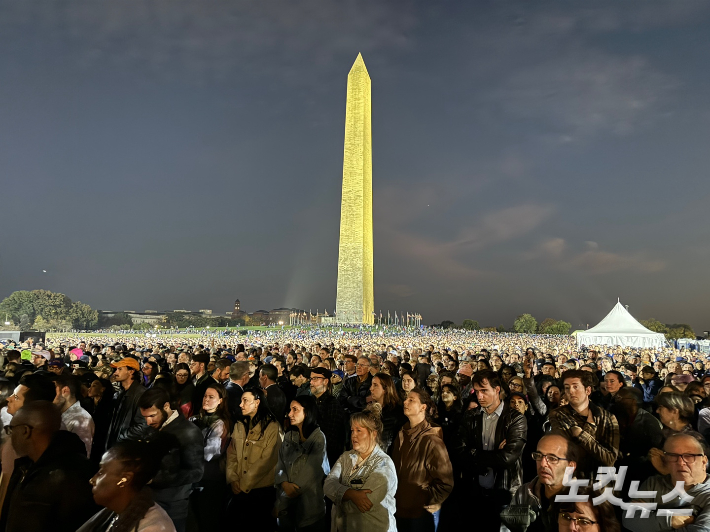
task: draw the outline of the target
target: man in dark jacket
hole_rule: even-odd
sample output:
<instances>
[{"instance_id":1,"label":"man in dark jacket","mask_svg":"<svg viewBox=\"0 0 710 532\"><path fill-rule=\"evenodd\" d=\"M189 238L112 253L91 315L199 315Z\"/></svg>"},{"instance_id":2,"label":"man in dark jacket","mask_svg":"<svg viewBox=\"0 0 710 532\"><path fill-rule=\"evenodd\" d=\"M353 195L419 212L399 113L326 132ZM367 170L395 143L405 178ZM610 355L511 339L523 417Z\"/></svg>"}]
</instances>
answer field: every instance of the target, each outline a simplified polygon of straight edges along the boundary
<instances>
[{"instance_id":1,"label":"man in dark jacket","mask_svg":"<svg viewBox=\"0 0 710 532\"><path fill-rule=\"evenodd\" d=\"M213 377L209 375L206 368L210 361L210 356L206 353L198 353L193 356L190 364L190 368L193 378L194 389L192 399L192 409L194 413L199 413L202 407L203 398L208 387L212 384L218 383Z\"/></svg>"},{"instance_id":2,"label":"man in dark jacket","mask_svg":"<svg viewBox=\"0 0 710 532\"><path fill-rule=\"evenodd\" d=\"M366 399L369 395L372 382L372 376L369 371L371 364L370 360L366 357L360 357L357 361L355 375L347 378L344 382L338 398L344 409L350 414L362 411L366 405Z\"/></svg>"},{"instance_id":3,"label":"man in dark jacket","mask_svg":"<svg viewBox=\"0 0 710 532\"><path fill-rule=\"evenodd\" d=\"M163 456L159 473L154 478L151 484L154 500L166 511L173 521L177 532L184 532L187 520L189 498L193 484L201 479L204 471L204 443L201 430L179 413L179 406L170 402L170 397L167 391L161 388L154 388L145 392L140 399L139 405L141 413L149 427L155 430L148 439L158 445Z\"/></svg>"},{"instance_id":4,"label":"man in dark jacket","mask_svg":"<svg viewBox=\"0 0 710 532\"><path fill-rule=\"evenodd\" d=\"M278 376L278 372L275 366L271 364L263 364L259 371L259 381L260 387L265 391L268 406L275 419L283 426L285 416L287 411L288 403L285 394L276 383Z\"/></svg>"},{"instance_id":5,"label":"man in dark jacket","mask_svg":"<svg viewBox=\"0 0 710 532\"><path fill-rule=\"evenodd\" d=\"M311 393L315 398L318 412L317 421L326 438L327 455L330 466L332 467L344 451L347 432L347 415L338 401L331 393L332 386L330 381L332 374L330 370L321 367L312 369L310 379L310 387Z\"/></svg>"},{"instance_id":6,"label":"man in dark jacket","mask_svg":"<svg viewBox=\"0 0 710 532\"><path fill-rule=\"evenodd\" d=\"M129 356L111 365L116 369L111 380L120 383L121 389L117 394L114 400L114 409L106 443L107 449L117 442L127 440L136 440L141 438L146 430L145 420L141 414L138 405L139 399L147 389L140 384L140 366L137 360Z\"/></svg>"},{"instance_id":7,"label":"man in dark jacket","mask_svg":"<svg viewBox=\"0 0 710 532\"><path fill-rule=\"evenodd\" d=\"M248 362L242 361L236 361L230 365L229 381L225 387L228 399L228 408L232 422L241 418L241 414L240 403L244 388L249 380L249 366Z\"/></svg>"},{"instance_id":8,"label":"man in dark jacket","mask_svg":"<svg viewBox=\"0 0 710 532\"><path fill-rule=\"evenodd\" d=\"M470 515L476 515L476 524L481 523L481 529L488 530L499 524L499 514L503 507L509 504L512 495L522 483L522 452L526 441L527 425L525 416L500 400L501 383L498 374L491 370L482 370L475 373L472 381L479 409L469 411L464 415L455 447L455 456L461 476L459 496L464 496L467 504L472 505Z\"/></svg>"},{"instance_id":9,"label":"man in dark jacket","mask_svg":"<svg viewBox=\"0 0 710 532\"><path fill-rule=\"evenodd\" d=\"M94 514L98 509L93 500L90 482L93 471L86 454L85 445L77 435L60 429L61 413L50 401L34 401L23 406L14 416L10 425L11 441L18 455L3 506L0 527L4 532L20 532L50 530L60 532L73 532Z\"/></svg>"}]
</instances>

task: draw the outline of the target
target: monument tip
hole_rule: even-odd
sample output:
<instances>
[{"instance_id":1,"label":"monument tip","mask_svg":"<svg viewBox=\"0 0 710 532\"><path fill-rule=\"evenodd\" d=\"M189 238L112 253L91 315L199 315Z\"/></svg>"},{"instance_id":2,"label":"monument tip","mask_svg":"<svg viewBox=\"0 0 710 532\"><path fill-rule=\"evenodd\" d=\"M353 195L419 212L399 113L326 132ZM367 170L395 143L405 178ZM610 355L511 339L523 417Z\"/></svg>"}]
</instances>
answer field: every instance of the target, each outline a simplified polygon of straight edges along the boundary
<instances>
[{"instance_id":1,"label":"monument tip","mask_svg":"<svg viewBox=\"0 0 710 532\"><path fill-rule=\"evenodd\" d=\"M364 60L361 53L358 53L358 55L351 69L351 71L356 71L363 70L367 73L367 69L365 65Z\"/></svg>"}]
</instances>

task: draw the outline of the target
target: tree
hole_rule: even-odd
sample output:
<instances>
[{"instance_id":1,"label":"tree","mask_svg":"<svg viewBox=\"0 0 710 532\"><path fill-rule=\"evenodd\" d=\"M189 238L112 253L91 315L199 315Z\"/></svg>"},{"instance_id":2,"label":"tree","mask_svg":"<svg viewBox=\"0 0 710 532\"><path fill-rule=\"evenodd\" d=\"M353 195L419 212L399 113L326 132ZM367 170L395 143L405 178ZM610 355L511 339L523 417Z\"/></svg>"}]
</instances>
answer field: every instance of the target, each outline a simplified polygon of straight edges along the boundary
<instances>
[{"instance_id":1,"label":"tree","mask_svg":"<svg viewBox=\"0 0 710 532\"><path fill-rule=\"evenodd\" d=\"M538 330L541 334L548 334L552 335L557 334L564 335L568 334L571 328L571 324L567 322L562 321L558 321L551 318L547 318L540 323Z\"/></svg>"},{"instance_id":2,"label":"tree","mask_svg":"<svg viewBox=\"0 0 710 532\"><path fill-rule=\"evenodd\" d=\"M8 318L16 323L20 322L23 315L27 316L32 323L36 316L34 308L34 297L32 292L28 291L16 291L6 298L0 304L0 314L8 314Z\"/></svg>"},{"instance_id":3,"label":"tree","mask_svg":"<svg viewBox=\"0 0 710 532\"><path fill-rule=\"evenodd\" d=\"M60 293L56 293L46 290L35 290L32 292L34 299L33 303L35 314L41 316L47 320L57 319L58 320L70 319L70 313L72 305L71 299L65 295Z\"/></svg>"},{"instance_id":4,"label":"tree","mask_svg":"<svg viewBox=\"0 0 710 532\"><path fill-rule=\"evenodd\" d=\"M51 326L50 322L46 320L41 316L38 316L35 320L33 326L34 329L41 332L46 332L50 330Z\"/></svg>"},{"instance_id":5,"label":"tree","mask_svg":"<svg viewBox=\"0 0 710 532\"><path fill-rule=\"evenodd\" d=\"M41 316L42 320L38 323L44 327L49 327L53 322L55 327L65 330L75 327L85 329L94 328L98 321L98 313L89 306L80 302L74 303L66 295L45 290L35 290L31 291L18 291L14 292L0 303L0 314L7 314L15 323L19 323L22 330L26 329Z\"/></svg>"},{"instance_id":6,"label":"tree","mask_svg":"<svg viewBox=\"0 0 710 532\"><path fill-rule=\"evenodd\" d=\"M551 334L547 332L549 328L555 325L556 322L557 321L551 318L547 318L541 322L538 327L538 331L542 334Z\"/></svg>"},{"instance_id":7,"label":"tree","mask_svg":"<svg viewBox=\"0 0 710 532\"><path fill-rule=\"evenodd\" d=\"M508 331L503 324L500 324L494 331L499 333L503 333L508 332Z\"/></svg>"},{"instance_id":8,"label":"tree","mask_svg":"<svg viewBox=\"0 0 710 532\"><path fill-rule=\"evenodd\" d=\"M54 319L49 321L49 331L67 331L73 328L72 321L67 319Z\"/></svg>"},{"instance_id":9,"label":"tree","mask_svg":"<svg viewBox=\"0 0 710 532\"><path fill-rule=\"evenodd\" d=\"M515 319L514 323L513 328L516 333L522 333L533 334L537 332L537 322L535 318L530 314L525 313L519 316Z\"/></svg>"},{"instance_id":10,"label":"tree","mask_svg":"<svg viewBox=\"0 0 710 532\"><path fill-rule=\"evenodd\" d=\"M571 325L570 323L560 320L548 327L546 334L567 335L570 333Z\"/></svg>"},{"instance_id":11,"label":"tree","mask_svg":"<svg viewBox=\"0 0 710 532\"><path fill-rule=\"evenodd\" d=\"M647 320L640 320L640 322L643 326L652 331L661 333L666 334L669 328L664 324L653 318Z\"/></svg>"},{"instance_id":12,"label":"tree","mask_svg":"<svg viewBox=\"0 0 710 532\"><path fill-rule=\"evenodd\" d=\"M94 329L98 323L98 311L94 310L88 305L78 302L72 304L69 315L73 323L73 327L77 329Z\"/></svg>"},{"instance_id":13,"label":"tree","mask_svg":"<svg viewBox=\"0 0 710 532\"><path fill-rule=\"evenodd\" d=\"M439 326L444 329L450 329L455 327L455 323L453 321L447 320L443 320Z\"/></svg>"},{"instance_id":14,"label":"tree","mask_svg":"<svg viewBox=\"0 0 710 532\"><path fill-rule=\"evenodd\" d=\"M479 322L474 320L473 320L468 319L464 320L462 324L462 328L468 330L480 330L481 326L480 328Z\"/></svg>"},{"instance_id":15,"label":"tree","mask_svg":"<svg viewBox=\"0 0 710 532\"><path fill-rule=\"evenodd\" d=\"M668 330L666 334L667 339L672 340L683 338L690 338L695 339L695 334L692 328L687 324L667 324Z\"/></svg>"}]
</instances>

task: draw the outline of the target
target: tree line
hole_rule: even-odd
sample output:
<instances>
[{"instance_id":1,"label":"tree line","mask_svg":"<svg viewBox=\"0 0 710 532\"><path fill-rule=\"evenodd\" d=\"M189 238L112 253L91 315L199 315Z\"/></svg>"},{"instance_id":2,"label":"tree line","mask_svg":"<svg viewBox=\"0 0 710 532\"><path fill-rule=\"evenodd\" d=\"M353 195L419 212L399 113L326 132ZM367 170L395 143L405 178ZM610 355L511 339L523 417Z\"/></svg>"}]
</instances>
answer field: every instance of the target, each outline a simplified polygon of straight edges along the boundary
<instances>
[{"instance_id":1,"label":"tree line","mask_svg":"<svg viewBox=\"0 0 710 532\"><path fill-rule=\"evenodd\" d=\"M565 321L548 318L538 324L537 320L530 314L525 313L517 317L511 328L506 328L503 324L496 327L482 327L477 320L465 319L459 326L452 321L446 320L435 326L447 329L479 330L485 332L498 332L503 333L508 332L515 333L538 334L552 334L565 335L570 333L571 324Z\"/></svg>"},{"instance_id":2,"label":"tree line","mask_svg":"<svg viewBox=\"0 0 710 532\"><path fill-rule=\"evenodd\" d=\"M516 317L511 328L506 328L503 324L496 327L481 327L478 321L469 319L464 320L459 326L454 321L446 320L434 326L449 329L480 330L486 332L505 332L535 334L570 335L571 324L562 320L548 318L539 323L533 315L525 313ZM641 324L652 331L663 333L669 341L681 338L696 338L695 333L689 324L664 324L652 318L648 320L640 320Z\"/></svg>"},{"instance_id":3,"label":"tree line","mask_svg":"<svg viewBox=\"0 0 710 532\"><path fill-rule=\"evenodd\" d=\"M32 291L16 291L0 302L0 319L2 323L9 322L5 327L18 328L22 330L33 328L40 331L79 329L95 329L99 321L99 313L88 305L79 301L74 302L66 295L45 290L34 290Z\"/></svg>"}]
</instances>

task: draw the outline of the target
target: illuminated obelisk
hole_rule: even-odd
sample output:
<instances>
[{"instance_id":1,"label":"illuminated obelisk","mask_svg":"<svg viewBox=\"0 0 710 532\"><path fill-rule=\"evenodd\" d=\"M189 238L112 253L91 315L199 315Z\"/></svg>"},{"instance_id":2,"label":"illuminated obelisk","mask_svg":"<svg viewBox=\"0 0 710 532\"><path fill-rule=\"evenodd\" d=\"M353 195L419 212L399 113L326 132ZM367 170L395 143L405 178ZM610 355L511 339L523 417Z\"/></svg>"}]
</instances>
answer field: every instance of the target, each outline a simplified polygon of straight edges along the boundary
<instances>
[{"instance_id":1,"label":"illuminated obelisk","mask_svg":"<svg viewBox=\"0 0 710 532\"><path fill-rule=\"evenodd\" d=\"M341 323L374 323L373 248L371 104L371 81L360 53L348 74L345 131L342 197L336 308L336 320Z\"/></svg>"}]
</instances>

